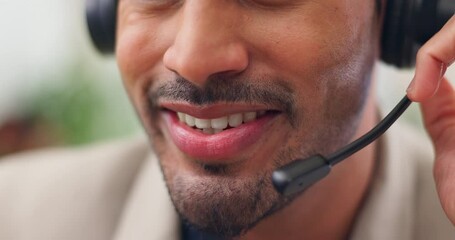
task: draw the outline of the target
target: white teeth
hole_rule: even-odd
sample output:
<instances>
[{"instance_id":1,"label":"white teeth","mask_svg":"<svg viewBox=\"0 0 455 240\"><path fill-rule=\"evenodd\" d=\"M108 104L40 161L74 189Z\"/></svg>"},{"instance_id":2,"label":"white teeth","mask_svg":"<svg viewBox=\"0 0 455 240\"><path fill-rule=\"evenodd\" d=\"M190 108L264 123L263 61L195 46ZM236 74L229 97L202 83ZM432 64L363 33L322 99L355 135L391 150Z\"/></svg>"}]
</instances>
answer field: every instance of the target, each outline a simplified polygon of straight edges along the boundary
<instances>
[{"instance_id":1,"label":"white teeth","mask_svg":"<svg viewBox=\"0 0 455 240\"><path fill-rule=\"evenodd\" d=\"M233 127L237 127L241 125L242 124L243 116L240 112L239 114L236 114L230 115L228 120L229 122L229 126Z\"/></svg>"},{"instance_id":2,"label":"white teeth","mask_svg":"<svg viewBox=\"0 0 455 240\"><path fill-rule=\"evenodd\" d=\"M195 126L195 118L191 116L186 114L185 117L185 121L188 126L193 127Z\"/></svg>"},{"instance_id":3,"label":"white teeth","mask_svg":"<svg viewBox=\"0 0 455 240\"><path fill-rule=\"evenodd\" d=\"M245 113L243 117L243 121L246 123L251 122L255 120L256 120L257 116L257 113L255 112L247 112L249 113Z\"/></svg>"},{"instance_id":4,"label":"white teeth","mask_svg":"<svg viewBox=\"0 0 455 240\"><path fill-rule=\"evenodd\" d=\"M195 126L200 129L209 128L211 127L211 121L207 119L200 119L196 118L195 121Z\"/></svg>"},{"instance_id":5,"label":"white teeth","mask_svg":"<svg viewBox=\"0 0 455 240\"><path fill-rule=\"evenodd\" d=\"M215 129L222 129L220 130L227 128L228 124L228 118L226 117L221 117L223 118L213 119L211 121L211 127Z\"/></svg>"},{"instance_id":6,"label":"white teeth","mask_svg":"<svg viewBox=\"0 0 455 240\"><path fill-rule=\"evenodd\" d=\"M228 116L222 117L215 119L202 119L196 118L185 113L177 112L178 118L180 121L185 123L190 127L195 127L202 132L206 134L216 134L221 132L229 126L234 128L239 126L243 123L247 123L255 121L258 118L265 115L267 111L261 111L257 112L250 112L233 114Z\"/></svg>"},{"instance_id":7,"label":"white teeth","mask_svg":"<svg viewBox=\"0 0 455 240\"><path fill-rule=\"evenodd\" d=\"M184 113L182 113L178 112L177 114L180 121L181 122L185 122L185 118L186 118Z\"/></svg>"}]
</instances>

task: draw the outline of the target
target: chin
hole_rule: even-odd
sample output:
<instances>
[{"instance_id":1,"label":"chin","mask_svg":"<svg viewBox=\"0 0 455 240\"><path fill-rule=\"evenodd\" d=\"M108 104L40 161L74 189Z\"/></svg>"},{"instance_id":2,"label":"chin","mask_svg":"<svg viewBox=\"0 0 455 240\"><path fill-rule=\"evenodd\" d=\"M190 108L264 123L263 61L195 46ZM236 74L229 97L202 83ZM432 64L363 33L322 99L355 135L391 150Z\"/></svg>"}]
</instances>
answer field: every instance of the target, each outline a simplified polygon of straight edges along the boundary
<instances>
[{"instance_id":1,"label":"chin","mask_svg":"<svg viewBox=\"0 0 455 240\"><path fill-rule=\"evenodd\" d=\"M171 198L181 218L193 226L203 231L226 237L233 237L238 236L246 232L262 219L271 213L281 201L280 197L274 190L269 179L269 173L264 173L253 176L249 178L240 178L225 176L217 176L212 169L206 176L189 176L181 175L173 176L172 180L166 179Z\"/></svg>"},{"instance_id":2,"label":"chin","mask_svg":"<svg viewBox=\"0 0 455 240\"><path fill-rule=\"evenodd\" d=\"M183 221L199 230L228 238L238 237L246 233L260 222L288 204L291 200L283 197L274 190L271 180L271 175L276 165L280 165L281 158L268 159L275 163L269 168L247 173L238 169L244 169L241 163L221 165L210 165L187 159L182 154L175 151L162 141L161 144L156 144L157 148L163 151L157 151L161 166L169 193L175 208ZM188 161L194 163L188 165Z\"/></svg>"}]
</instances>

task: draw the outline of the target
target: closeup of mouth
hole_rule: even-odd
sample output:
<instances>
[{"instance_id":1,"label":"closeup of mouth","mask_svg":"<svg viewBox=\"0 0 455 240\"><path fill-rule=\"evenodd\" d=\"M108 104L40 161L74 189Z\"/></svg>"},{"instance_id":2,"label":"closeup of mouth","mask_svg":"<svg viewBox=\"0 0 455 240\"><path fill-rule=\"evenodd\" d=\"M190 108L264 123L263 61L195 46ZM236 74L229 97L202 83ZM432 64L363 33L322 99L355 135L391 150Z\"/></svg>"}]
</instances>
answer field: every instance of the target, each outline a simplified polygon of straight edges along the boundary
<instances>
[{"instance_id":1,"label":"closeup of mouth","mask_svg":"<svg viewBox=\"0 0 455 240\"><path fill-rule=\"evenodd\" d=\"M234 107L230 106L212 106L203 108L184 105L180 105L170 104L163 107L161 112L172 142L185 154L191 157L208 164L225 164L233 160L242 153L254 148L255 144L267 137L266 134L275 121L274 120L282 113L279 111L258 107L238 106Z\"/></svg>"},{"instance_id":2,"label":"closeup of mouth","mask_svg":"<svg viewBox=\"0 0 455 240\"><path fill-rule=\"evenodd\" d=\"M263 110L256 112L237 113L225 116L219 118L209 119L205 119L197 118L188 114L177 112L177 114L179 121L196 130L205 134L211 135L220 133L226 130L239 127L244 124L256 121L257 119L262 117L266 115L268 111Z\"/></svg>"}]
</instances>

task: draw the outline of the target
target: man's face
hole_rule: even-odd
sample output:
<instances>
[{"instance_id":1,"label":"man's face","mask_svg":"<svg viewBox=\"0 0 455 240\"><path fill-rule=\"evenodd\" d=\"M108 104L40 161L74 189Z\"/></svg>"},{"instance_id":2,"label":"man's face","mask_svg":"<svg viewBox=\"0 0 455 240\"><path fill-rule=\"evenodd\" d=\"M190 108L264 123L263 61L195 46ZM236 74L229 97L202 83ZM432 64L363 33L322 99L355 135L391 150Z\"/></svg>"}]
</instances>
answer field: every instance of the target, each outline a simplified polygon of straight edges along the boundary
<instances>
[{"instance_id":1,"label":"man's face","mask_svg":"<svg viewBox=\"0 0 455 240\"><path fill-rule=\"evenodd\" d=\"M273 170L295 159L318 153L327 154L350 141L358 125L369 86L372 67L376 55L377 21L374 1L354 0L137 0L120 0L116 54L125 86L140 116L158 156L172 200L182 217L197 227L228 236L238 235L289 202L274 191L270 180Z\"/></svg>"}]
</instances>

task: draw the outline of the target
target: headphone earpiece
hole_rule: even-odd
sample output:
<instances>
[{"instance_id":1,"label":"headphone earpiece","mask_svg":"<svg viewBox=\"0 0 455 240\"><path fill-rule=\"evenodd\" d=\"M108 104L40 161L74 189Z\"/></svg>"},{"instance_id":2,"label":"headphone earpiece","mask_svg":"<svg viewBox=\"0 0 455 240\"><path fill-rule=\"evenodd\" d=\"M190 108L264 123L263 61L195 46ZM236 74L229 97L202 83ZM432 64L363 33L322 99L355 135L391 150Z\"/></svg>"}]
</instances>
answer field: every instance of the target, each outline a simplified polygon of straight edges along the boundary
<instances>
[{"instance_id":1,"label":"headphone earpiece","mask_svg":"<svg viewBox=\"0 0 455 240\"><path fill-rule=\"evenodd\" d=\"M400 68L415 65L411 55L415 52L414 45L412 38L415 28L411 27L413 18L411 14L415 14L414 7L414 0L395 0L391 1L389 0L386 4L382 34L381 45L381 58L385 63L394 65Z\"/></svg>"},{"instance_id":2,"label":"headphone earpiece","mask_svg":"<svg viewBox=\"0 0 455 240\"><path fill-rule=\"evenodd\" d=\"M385 16L381 44L381 59L386 63L402 68L415 66L415 58L419 47L440 30L443 26L453 15L455 11L455 0L386 0ZM87 0L86 9L86 14L89 31L92 39L97 49L104 54L110 54L115 52L115 43L117 12L117 8L118 0Z\"/></svg>"},{"instance_id":3,"label":"headphone earpiece","mask_svg":"<svg viewBox=\"0 0 455 240\"><path fill-rule=\"evenodd\" d=\"M97 49L104 54L109 54L114 53L115 45L116 26L117 14L117 8L118 0L87 0L86 5L86 15L88 27L92 40Z\"/></svg>"},{"instance_id":4,"label":"headphone earpiece","mask_svg":"<svg viewBox=\"0 0 455 240\"><path fill-rule=\"evenodd\" d=\"M393 65L400 68L414 67L417 52L420 47L442 28L445 23L451 18L455 11L455 0L388 0L386 4L386 9L381 44L381 58L385 63Z\"/></svg>"}]
</instances>

